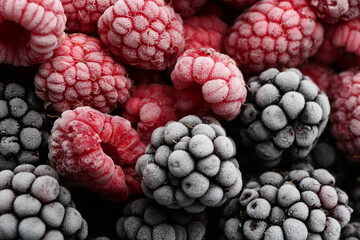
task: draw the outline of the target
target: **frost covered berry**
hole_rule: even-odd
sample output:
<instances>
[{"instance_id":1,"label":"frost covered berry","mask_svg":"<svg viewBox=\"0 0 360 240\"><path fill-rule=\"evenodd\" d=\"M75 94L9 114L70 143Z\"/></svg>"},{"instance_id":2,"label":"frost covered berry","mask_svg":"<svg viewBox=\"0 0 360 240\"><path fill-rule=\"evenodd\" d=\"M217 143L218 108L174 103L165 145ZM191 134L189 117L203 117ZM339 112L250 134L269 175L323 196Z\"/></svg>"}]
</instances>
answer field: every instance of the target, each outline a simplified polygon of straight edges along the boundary
<instances>
[{"instance_id":1,"label":"frost covered berry","mask_svg":"<svg viewBox=\"0 0 360 240\"><path fill-rule=\"evenodd\" d=\"M81 240L86 239L88 232L88 227L87 223L82 217L80 213L75 207L68 189L60 185L58 181L59 177L55 169L47 165L41 165L35 168L34 166L27 164L16 167L14 171L6 170L0 171L0 239L38 239L49 240L72 239Z\"/></svg>"},{"instance_id":2,"label":"frost covered berry","mask_svg":"<svg viewBox=\"0 0 360 240\"><path fill-rule=\"evenodd\" d=\"M127 75L125 68L121 65L115 62L103 47L98 38L82 34L73 34L66 37L59 48L55 52L54 56L46 62L41 65L35 78L36 93L39 98L44 101L46 107L60 114L64 111L72 109L81 106L89 106L104 113L109 113L127 100L130 95L131 82Z\"/></svg>"},{"instance_id":3,"label":"frost covered berry","mask_svg":"<svg viewBox=\"0 0 360 240\"><path fill-rule=\"evenodd\" d=\"M11 0L2 0L0 6L0 63L12 64L16 66L28 66L43 62L49 59L53 54L55 49L58 48L65 37L65 27L66 17L60 0L25 0L21 1Z\"/></svg>"},{"instance_id":4,"label":"frost covered berry","mask_svg":"<svg viewBox=\"0 0 360 240\"><path fill-rule=\"evenodd\" d=\"M183 27L181 17L175 13L174 9L162 0L123 0L117 2L112 6L108 8L100 18L98 22L98 32L102 42L107 49L123 63L135 66L135 67L148 69L163 70L174 64L179 54L183 51L185 43L183 35Z\"/></svg>"},{"instance_id":5,"label":"frost covered berry","mask_svg":"<svg viewBox=\"0 0 360 240\"><path fill-rule=\"evenodd\" d=\"M126 200L129 194L139 194L141 191L140 180L134 169L136 159L144 153L145 146L140 142L138 134L131 126L129 121L121 117L104 114L89 107L80 107L73 110L65 111L55 122L51 132L51 136L49 140L49 158L52 165L54 166L61 176L65 177L70 183L77 185L98 193L110 199L117 201L121 201Z\"/></svg>"},{"instance_id":6,"label":"frost covered berry","mask_svg":"<svg viewBox=\"0 0 360 240\"><path fill-rule=\"evenodd\" d=\"M136 164L136 170L142 177L142 189L146 196L153 199L158 203L172 209L184 209L188 212L197 213L201 212L207 207L217 207L221 205L229 198L233 197L239 193L242 187L242 177L237 160L234 158L236 151L235 145L231 139L226 136L226 132L216 120L212 118L203 118L203 120L192 114L181 119L177 122L173 121L168 123L166 126L155 129L152 134L151 143L148 145L144 155L139 158Z\"/></svg>"}]
</instances>

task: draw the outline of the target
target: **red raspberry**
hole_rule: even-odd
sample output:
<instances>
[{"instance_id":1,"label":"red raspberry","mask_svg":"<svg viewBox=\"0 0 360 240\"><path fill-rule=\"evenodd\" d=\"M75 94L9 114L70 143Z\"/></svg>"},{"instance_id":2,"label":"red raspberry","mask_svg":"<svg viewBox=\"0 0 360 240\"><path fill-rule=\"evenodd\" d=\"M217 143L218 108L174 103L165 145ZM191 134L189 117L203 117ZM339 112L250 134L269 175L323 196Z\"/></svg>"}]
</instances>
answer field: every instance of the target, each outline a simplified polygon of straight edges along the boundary
<instances>
[{"instance_id":1,"label":"red raspberry","mask_svg":"<svg viewBox=\"0 0 360 240\"><path fill-rule=\"evenodd\" d=\"M227 25L219 19L221 18L214 15L209 16L195 16L188 18L184 20L184 35L186 43L186 49L195 48L213 48L217 51L222 51L223 47L223 41L225 37L227 30Z\"/></svg>"},{"instance_id":2,"label":"red raspberry","mask_svg":"<svg viewBox=\"0 0 360 240\"><path fill-rule=\"evenodd\" d=\"M232 59L228 56L215 51L214 49L209 48L207 49L203 48L201 49L190 49L185 51L178 59L174 69L171 74L171 78L174 85L177 89L183 89L195 86L201 85L202 95L206 102L210 104L213 112L226 120L233 120L240 112L241 105L245 102L247 92L245 86L242 74Z\"/></svg>"},{"instance_id":3,"label":"red raspberry","mask_svg":"<svg viewBox=\"0 0 360 240\"><path fill-rule=\"evenodd\" d=\"M206 0L167 0L168 3L172 5L176 12L180 14L183 17L189 17L195 14L206 2Z\"/></svg>"},{"instance_id":4,"label":"red raspberry","mask_svg":"<svg viewBox=\"0 0 360 240\"><path fill-rule=\"evenodd\" d=\"M257 0L221 0L224 2L234 7L239 10L243 10L247 8L257 2Z\"/></svg>"},{"instance_id":5,"label":"red raspberry","mask_svg":"<svg viewBox=\"0 0 360 240\"><path fill-rule=\"evenodd\" d=\"M55 49L60 45L65 35L64 31L65 27L66 17L62 6L60 0L25 0L21 1L13 0L2 0L0 4L0 63L12 64L18 66L28 66L43 62L50 58L53 54Z\"/></svg>"},{"instance_id":6,"label":"red raspberry","mask_svg":"<svg viewBox=\"0 0 360 240\"><path fill-rule=\"evenodd\" d=\"M118 116L111 116L100 112L89 107L79 107L74 110L70 110L63 112L60 118L56 120L52 129L49 141L49 157L52 165L56 168L60 175L64 176L71 183L101 194L111 199L118 201L126 200L129 194L138 194L141 192L140 177L136 175L134 168L137 158L143 154L145 150L145 145L140 142L139 137L136 132L131 126L129 121Z\"/></svg>"},{"instance_id":7,"label":"red raspberry","mask_svg":"<svg viewBox=\"0 0 360 240\"><path fill-rule=\"evenodd\" d=\"M119 0L105 0L107 1L101 0L61 0L64 8L65 13L67 17L66 27L69 32L78 32L85 33L89 34L97 32L97 23L100 16L104 13L106 9L115 4Z\"/></svg>"},{"instance_id":8,"label":"red raspberry","mask_svg":"<svg viewBox=\"0 0 360 240\"><path fill-rule=\"evenodd\" d=\"M130 98L125 105L125 109L123 116L129 120L132 124L137 125L137 131L142 141L148 144L151 139L152 132L157 128L163 126L168 122L174 120L174 121L178 120L175 110L176 96L176 90L173 86L156 84L141 84L135 86Z\"/></svg>"},{"instance_id":9,"label":"red raspberry","mask_svg":"<svg viewBox=\"0 0 360 240\"><path fill-rule=\"evenodd\" d=\"M123 66L113 61L96 37L87 36L84 34L73 34L66 38L58 49L56 49L54 56L46 62L39 66L39 70L35 78L35 83L37 96L47 104L50 108L58 113L84 105L92 107L102 112L107 113L111 111L127 100L130 95L131 81L126 75L126 71Z\"/></svg>"},{"instance_id":10,"label":"red raspberry","mask_svg":"<svg viewBox=\"0 0 360 240\"><path fill-rule=\"evenodd\" d=\"M327 66L322 64L318 64L313 62L306 62L306 63L302 65L298 68L303 74L304 75L310 77L313 82L316 83L319 88L326 93L331 83L333 77L333 73L331 69Z\"/></svg>"},{"instance_id":11,"label":"red raspberry","mask_svg":"<svg viewBox=\"0 0 360 240\"><path fill-rule=\"evenodd\" d=\"M271 67L294 67L300 64L309 57L315 54L322 42L324 33L324 29L320 23L316 21L316 15L310 8L306 0L263 0L255 4L240 15L230 29L227 37L225 41L225 47L227 54L235 59L241 69L249 73L257 73Z\"/></svg>"},{"instance_id":12,"label":"red raspberry","mask_svg":"<svg viewBox=\"0 0 360 240\"><path fill-rule=\"evenodd\" d=\"M183 50L185 42L183 35L183 29L181 17L175 13L173 8L169 6L162 0L123 0L117 2L105 11L98 21L98 31L102 42L110 51L113 54L120 59L122 63L128 64L140 68L160 70L164 70L167 66L171 66L175 63L178 56Z\"/></svg>"},{"instance_id":13,"label":"red raspberry","mask_svg":"<svg viewBox=\"0 0 360 240\"><path fill-rule=\"evenodd\" d=\"M358 0L309 0L310 4L313 8L316 13L318 18L320 18L323 22L330 23L334 23L340 20L347 21L358 17L360 12L360 1Z\"/></svg>"},{"instance_id":14,"label":"red raspberry","mask_svg":"<svg viewBox=\"0 0 360 240\"><path fill-rule=\"evenodd\" d=\"M332 33L330 39L331 39L331 43L336 47L343 47L347 53L354 53L359 56L360 56L360 19L354 19L346 22L341 22L335 25Z\"/></svg>"},{"instance_id":15,"label":"red raspberry","mask_svg":"<svg viewBox=\"0 0 360 240\"><path fill-rule=\"evenodd\" d=\"M336 140L337 145L344 153L348 158L357 162L360 163L360 105L358 100L360 96L360 71L346 71L334 76L329 92L331 103L332 112L330 116L331 124L332 122L331 131L333 136Z\"/></svg>"}]
</instances>

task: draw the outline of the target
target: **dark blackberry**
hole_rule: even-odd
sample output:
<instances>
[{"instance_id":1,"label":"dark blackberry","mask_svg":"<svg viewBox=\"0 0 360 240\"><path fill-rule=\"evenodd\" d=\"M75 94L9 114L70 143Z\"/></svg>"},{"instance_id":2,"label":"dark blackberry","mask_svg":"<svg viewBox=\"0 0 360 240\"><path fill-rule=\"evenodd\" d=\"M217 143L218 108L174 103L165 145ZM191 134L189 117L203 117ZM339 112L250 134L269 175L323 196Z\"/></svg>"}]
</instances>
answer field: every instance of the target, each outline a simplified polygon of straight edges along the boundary
<instances>
[{"instance_id":1,"label":"dark blackberry","mask_svg":"<svg viewBox=\"0 0 360 240\"><path fill-rule=\"evenodd\" d=\"M259 158L259 163L264 167L273 167L280 163L281 159L286 151L296 158L304 158L309 154L319 136L322 134L327 123L330 111L330 106L329 101L325 93L319 90L315 83L307 76L303 76L299 70L292 68L281 72L274 68L262 72L259 76L252 77L247 83L249 87L249 92L246 104L239 117L240 127L239 132L243 143L254 147L256 154Z\"/></svg>"},{"instance_id":2,"label":"dark blackberry","mask_svg":"<svg viewBox=\"0 0 360 240\"><path fill-rule=\"evenodd\" d=\"M332 239L339 239L341 229L349 222L352 210L348 205L348 197L345 192L335 186L335 179L326 169L318 169L308 172L304 170L295 170L281 174L271 171L263 173L257 180L248 182L239 197L233 198L223 209L223 219L221 219L220 224L224 231L223 239L289 239L296 240L319 239L327 240Z\"/></svg>"},{"instance_id":3,"label":"dark blackberry","mask_svg":"<svg viewBox=\"0 0 360 240\"><path fill-rule=\"evenodd\" d=\"M341 236L341 240L360 240L360 222L356 221L354 221L349 223L342 229Z\"/></svg>"},{"instance_id":4,"label":"dark blackberry","mask_svg":"<svg viewBox=\"0 0 360 240\"><path fill-rule=\"evenodd\" d=\"M116 228L117 234L122 240L142 239L163 240L161 239L172 240L180 239L185 240L204 240L208 218L205 212L196 214L187 213L183 210L172 210L160 205L153 200L145 198L141 198L129 203L123 210L122 216L116 223Z\"/></svg>"},{"instance_id":5,"label":"dark blackberry","mask_svg":"<svg viewBox=\"0 0 360 240\"><path fill-rule=\"evenodd\" d=\"M41 105L33 92L27 91L20 85L16 83L3 83L0 89L0 170L4 170L6 169L13 170L18 164L38 164L40 157L39 149L47 144L47 137L48 133L44 129L46 118L44 113L40 111L42 105Z\"/></svg>"},{"instance_id":6,"label":"dark blackberry","mask_svg":"<svg viewBox=\"0 0 360 240\"><path fill-rule=\"evenodd\" d=\"M159 204L176 209L184 208L187 212L200 212L204 210L206 206L216 207L222 205L228 198L236 196L240 191L242 187L242 177L237 160L234 158L236 151L236 147L232 139L226 136L225 130L221 126L214 118L205 118L201 119L193 115L189 115L181 119L177 122L169 122L166 126L155 129L152 135L151 142L147 147L146 153L138 159L136 167L137 172L142 176L142 187L144 192L148 197L156 200Z\"/></svg>"},{"instance_id":7,"label":"dark blackberry","mask_svg":"<svg viewBox=\"0 0 360 240\"><path fill-rule=\"evenodd\" d=\"M24 164L15 168L14 171L8 170L4 170L0 172L0 239L43 239L47 240L74 239L85 239L88 233L87 224L72 202L70 192L65 188L59 184L57 171L48 165L42 165L35 167L29 164Z\"/></svg>"}]
</instances>

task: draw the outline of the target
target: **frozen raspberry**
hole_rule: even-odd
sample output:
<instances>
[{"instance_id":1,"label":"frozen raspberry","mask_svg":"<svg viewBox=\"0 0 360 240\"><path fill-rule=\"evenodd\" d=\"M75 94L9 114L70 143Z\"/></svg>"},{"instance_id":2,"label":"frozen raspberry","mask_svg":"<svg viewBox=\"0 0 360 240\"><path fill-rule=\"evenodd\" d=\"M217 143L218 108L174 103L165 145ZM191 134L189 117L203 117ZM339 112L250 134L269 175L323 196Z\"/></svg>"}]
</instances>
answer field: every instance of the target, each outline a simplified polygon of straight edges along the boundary
<instances>
[{"instance_id":1,"label":"frozen raspberry","mask_svg":"<svg viewBox=\"0 0 360 240\"><path fill-rule=\"evenodd\" d=\"M175 63L178 56L183 50L185 45L185 41L183 35L183 27L181 17L175 13L174 9L166 4L163 0L124 0L117 2L105 11L98 21L98 32L102 42L110 51L114 55L120 59L122 63L128 64L140 68L160 70L164 70L167 66L171 66Z\"/></svg>"},{"instance_id":2,"label":"frozen raspberry","mask_svg":"<svg viewBox=\"0 0 360 240\"><path fill-rule=\"evenodd\" d=\"M330 38L332 43L335 47L339 47L344 48L344 50L348 53L354 53L358 56L360 56L360 19L357 18L349 21L343 22L336 24Z\"/></svg>"},{"instance_id":3,"label":"frozen raspberry","mask_svg":"<svg viewBox=\"0 0 360 240\"><path fill-rule=\"evenodd\" d=\"M189 17L195 14L207 1L208 0L166 0L175 10L178 13L183 17Z\"/></svg>"},{"instance_id":4,"label":"frozen raspberry","mask_svg":"<svg viewBox=\"0 0 360 240\"><path fill-rule=\"evenodd\" d=\"M317 22L315 13L310 8L306 0L297 1L293 0L264 0L256 3L241 14L230 29L227 37L225 41L225 46L226 52L229 56L234 58L241 70L250 73L258 73L270 67L294 67L300 64L306 59L316 53L323 40L324 30L321 24Z\"/></svg>"},{"instance_id":5,"label":"frozen raspberry","mask_svg":"<svg viewBox=\"0 0 360 240\"><path fill-rule=\"evenodd\" d=\"M332 134L336 141L337 145L344 153L348 158L356 162L360 163L360 111L360 107L358 99L360 95L360 71L346 71L334 76L329 92L329 96L331 100L331 106L332 112L330 118L332 124L331 129Z\"/></svg>"},{"instance_id":6,"label":"frozen raspberry","mask_svg":"<svg viewBox=\"0 0 360 240\"><path fill-rule=\"evenodd\" d=\"M68 181L75 185L81 186L98 193L116 201L126 200L129 194L137 194L141 192L140 179L137 175L134 168L137 158L144 153L145 146L141 143L135 130L131 128L130 122L123 118L102 113L89 107L79 107L74 110L65 111L60 118L55 121L49 141L49 157L52 165L55 166L60 175L64 176Z\"/></svg>"},{"instance_id":7,"label":"frozen raspberry","mask_svg":"<svg viewBox=\"0 0 360 240\"><path fill-rule=\"evenodd\" d=\"M328 88L329 88L333 75L332 71L327 65L319 64L312 62L306 62L306 63L300 66L299 65L299 70L305 75L311 78L311 79L320 89L326 93Z\"/></svg>"},{"instance_id":8,"label":"frozen raspberry","mask_svg":"<svg viewBox=\"0 0 360 240\"><path fill-rule=\"evenodd\" d=\"M292 68L281 72L274 67L263 72L258 76L254 76L248 80L249 92L246 103L239 116L239 135L243 143L250 147L254 147L258 162L262 167L273 167L279 164L285 154L289 154L295 158L303 158L307 156L315 145L319 137L323 132L327 124L330 112L330 106L328 98L324 92L320 91L318 86L308 77L303 75L298 69Z\"/></svg>"},{"instance_id":9,"label":"frozen raspberry","mask_svg":"<svg viewBox=\"0 0 360 240\"><path fill-rule=\"evenodd\" d=\"M326 169L317 169L309 172L302 170L293 170L283 176L277 172L271 171L263 173L256 181L249 181L242 191L239 197L235 197L226 204L223 210L223 218L220 222L225 240L236 239L292 239L297 240L316 239L331 240L340 239L341 230L349 221L351 216L352 210L348 205L348 195L343 191L335 186L335 178Z\"/></svg>"},{"instance_id":10,"label":"frozen raspberry","mask_svg":"<svg viewBox=\"0 0 360 240\"><path fill-rule=\"evenodd\" d=\"M168 122L174 120L178 120L175 110L176 96L176 90L173 86L156 84L142 84L136 85L131 95L130 99L126 102L123 117L127 118L135 126L140 137L143 142L147 143L150 141L152 132L157 128L163 126Z\"/></svg>"},{"instance_id":11,"label":"frozen raspberry","mask_svg":"<svg viewBox=\"0 0 360 240\"><path fill-rule=\"evenodd\" d=\"M0 5L0 63L12 64L18 66L28 66L43 62L50 58L53 54L55 49L59 47L62 41L65 37L65 27L66 17L60 0L25 0L21 1L11 0L3 0Z\"/></svg>"},{"instance_id":12,"label":"frozen raspberry","mask_svg":"<svg viewBox=\"0 0 360 240\"><path fill-rule=\"evenodd\" d=\"M226 120L233 120L240 112L241 105L245 102L247 92L245 86L242 74L232 59L228 56L215 51L214 49L208 48L209 49L204 48L200 49L187 49L178 59L174 69L171 74L172 81L177 89L183 89L201 85L202 95L206 102L210 104L214 113Z\"/></svg>"},{"instance_id":13,"label":"frozen raspberry","mask_svg":"<svg viewBox=\"0 0 360 240\"><path fill-rule=\"evenodd\" d=\"M334 23L340 20L347 21L358 17L360 12L360 1L358 0L310 0L309 2L311 7L314 9L318 18L327 23Z\"/></svg>"},{"instance_id":14,"label":"frozen raspberry","mask_svg":"<svg viewBox=\"0 0 360 240\"><path fill-rule=\"evenodd\" d=\"M227 25L220 20L220 18L214 15L208 16L202 15L204 16L195 16L188 18L184 20L184 35L186 43L186 49L195 48L212 48L219 52L221 52L223 48L223 41L225 37L227 30Z\"/></svg>"},{"instance_id":15,"label":"frozen raspberry","mask_svg":"<svg viewBox=\"0 0 360 240\"><path fill-rule=\"evenodd\" d=\"M239 10L243 10L249 7L258 1L256 0L222 0L222 2L226 2L224 3L231 5L233 7L234 7Z\"/></svg>"},{"instance_id":16,"label":"frozen raspberry","mask_svg":"<svg viewBox=\"0 0 360 240\"><path fill-rule=\"evenodd\" d=\"M106 9L115 4L118 0L85 0L61 0L67 20L66 23L67 31L76 33L76 32L89 34L97 32L97 23L100 16L104 13Z\"/></svg>"},{"instance_id":17,"label":"frozen raspberry","mask_svg":"<svg viewBox=\"0 0 360 240\"><path fill-rule=\"evenodd\" d=\"M104 113L110 112L126 101L130 95L131 81L126 75L126 71L123 66L115 62L102 46L99 40L95 37L88 36L84 34L74 34L67 37L56 51L53 57L41 65L35 78L35 84L38 97L45 102L46 106L58 113L61 113L66 110L74 109L79 106L90 106Z\"/></svg>"}]
</instances>

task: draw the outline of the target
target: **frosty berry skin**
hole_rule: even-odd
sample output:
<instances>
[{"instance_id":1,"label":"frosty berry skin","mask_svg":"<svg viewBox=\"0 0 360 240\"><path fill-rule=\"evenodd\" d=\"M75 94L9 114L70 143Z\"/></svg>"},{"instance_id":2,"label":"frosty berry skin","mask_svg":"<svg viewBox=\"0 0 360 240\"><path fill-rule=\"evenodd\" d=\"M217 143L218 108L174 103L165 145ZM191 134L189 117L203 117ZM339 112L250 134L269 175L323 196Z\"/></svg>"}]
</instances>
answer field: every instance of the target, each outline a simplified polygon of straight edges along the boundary
<instances>
[{"instance_id":1,"label":"frosty berry skin","mask_svg":"<svg viewBox=\"0 0 360 240\"><path fill-rule=\"evenodd\" d=\"M144 153L145 146L140 142L139 137L136 132L131 126L129 121L121 117L104 114L89 107L80 107L73 110L65 111L60 118L55 121L49 141L49 158L52 165L56 168L60 175L65 177L71 183L88 189L101 194L106 197L115 201L122 201L126 200L129 194L137 194L141 193L141 189L139 176L135 172L134 166L138 157Z\"/></svg>"},{"instance_id":2,"label":"frosty berry skin","mask_svg":"<svg viewBox=\"0 0 360 240\"><path fill-rule=\"evenodd\" d=\"M47 108L59 114L67 110L74 109L80 106L89 106L104 113L108 113L124 103L130 96L131 81L127 76L125 68L120 64L114 61L100 42L98 38L81 34L71 34L65 38L60 47L55 50L54 56L40 66L34 80L37 95L44 103Z\"/></svg>"},{"instance_id":3,"label":"frosty berry skin","mask_svg":"<svg viewBox=\"0 0 360 240\"><path fill-rule=\"evenodd\" d=\"M183 23L181 17L175 13L174 9L162 0L126 0L119 1L105 11L98 21L98 31L101 41L110 52L119 59L121 63L132 65L139 68L160 70L164 70L169 66L173 66L178 56L184 49L185 43L183 35Z\"/></svg>"},{"instance_id":4,"label":"frosty berry skin","mask_svg":"<svg viewBox=\"0 0 360 240\"><path fill-rule=\"evenodd\" d=\"M8 0L3 0L0 4L0 63L12 64L16 66L29 66L46 61L53 55L55 49L60 46L61 42L65 37L65 27L66 17L60 0L28 0L24 1Z\"/></svg>"}]
</instances>

